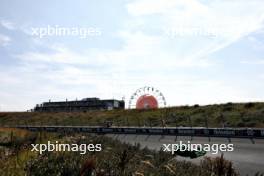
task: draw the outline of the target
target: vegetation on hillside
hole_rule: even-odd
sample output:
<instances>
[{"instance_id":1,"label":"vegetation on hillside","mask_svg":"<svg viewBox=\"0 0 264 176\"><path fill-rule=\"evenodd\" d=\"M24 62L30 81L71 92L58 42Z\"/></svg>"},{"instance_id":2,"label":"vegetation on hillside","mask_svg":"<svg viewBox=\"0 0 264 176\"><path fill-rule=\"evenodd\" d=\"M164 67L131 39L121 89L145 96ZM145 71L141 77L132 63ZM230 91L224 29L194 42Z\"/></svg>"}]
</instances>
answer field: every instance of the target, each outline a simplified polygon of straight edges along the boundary
<instances>
[{"instance_id":1,"label":"vegetation on hillside","mask_svg":"<svg viewBox=\"0 0 264 176\"><path fill-rule=\"evenodd\" d=\"M38 133L28 132L23 130L9 129L4 128L0 130L0 138L2 146L0 148L1 155L0 162L0 174L5 176L14 175L18 176L21 175L35 176L48 175L53 176L57 175L64 176L122 176L143 176L147 175L158 176L164 175L169 176L192 176L196 175L203 176L220 175L232 176L239 175L233 167L232 163L224 159L223 156L216 158L204 158L199 165L192 164L191 162L182 161L178 161L176 156L160 151L153 151L146 148L141 149L140 145L133 145L122 143L117 140L104 136L100 136L80 134L74 134L44 133L46 132ZM98 143L102 143L102 152L89 152L84 155L79 154L75 152L45 152L42 154L30 151L30 143L47 143L48 139L50 141L59 141L65 143L75 143L79 144ZM20 145L16 145L18 140ZM5 143L9 145L2 145Z\"/></svg>"},{"instance_id":2,"label":"vegetation on hillside","mask_svg":"<svg viewBox=\"0 0 264 176\"><path fill-rule=\"evenodd\" d=\"M4 112L0 113L0 126L25 125L104 125L105 122L112 121L114 126L186 126L191 126L228 127L264 127L264 103L227 103L227 104L200 106L199 105L175 107L151 110L120 110L104 111L82 112L52 112L48 113L26 112L18 112L14 113L10 112Z\"/></svg>"}]
</instances>

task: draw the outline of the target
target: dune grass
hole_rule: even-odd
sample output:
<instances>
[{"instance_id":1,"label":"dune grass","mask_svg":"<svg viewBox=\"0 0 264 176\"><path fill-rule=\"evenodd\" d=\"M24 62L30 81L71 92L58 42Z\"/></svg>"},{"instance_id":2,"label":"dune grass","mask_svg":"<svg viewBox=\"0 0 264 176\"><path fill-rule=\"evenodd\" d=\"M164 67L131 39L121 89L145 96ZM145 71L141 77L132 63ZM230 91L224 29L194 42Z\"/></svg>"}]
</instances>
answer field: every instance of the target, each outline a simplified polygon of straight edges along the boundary
<instances>
[{"instance_id":1,"label":"dune grass","mask_svg":"<svg viewBox=\"0 0 264 176\"><path fill-rule=\"evenodd\" d=\"M26 125L102 125L107 121L111 121L116 126L165 126L197 126L220 127L224 126L229 127L264 127L264 103L229 103L225 104L201 106L197 105L193 106L188 106L174 107L151 110L119 110L103 111L81 112L52 112L48 113L32 112L4 112L0 113L0 125L3 126Z\"/></svg>"},{"instance_id":2,"label":"dune grass","mask_svg":"<svg viewBox=\"0 0 264 176\"><path fill-rule=\"evenodd\" d=\"M16 144L18 139L21 142L19 146L13 145L2 147L0 147L0 151L1 155L0 160L0 175L14 175L18 176L31 175L37 175L42 176L46 175L77 176L114 176L149 175L158 176L162 175L171 176L175 175L182 176L191 176L195 175L199 176L224 175L234 176L238 174L231 163L223 158L207 158L197 165L190 162L182 161L178 161L176 156L170 154L162 151L156 151L143 148L138 144L132 145L124 143L112 138L100 135L93 135L69 133L49 133L43 132L42 134L21 130L4 128L0 130L1 131L0 136L13 133L12 143ZM48 141L59 141L63 143L69 143L86 144L91 143L98 144L102 144L102 151L98 152L87 152L86 154L82 155L75 152L44 152L42 155L37 152L32 152L29 143L45 143ZM35 136L34 142L30 136Z\"/></svg>"}]
</instances>

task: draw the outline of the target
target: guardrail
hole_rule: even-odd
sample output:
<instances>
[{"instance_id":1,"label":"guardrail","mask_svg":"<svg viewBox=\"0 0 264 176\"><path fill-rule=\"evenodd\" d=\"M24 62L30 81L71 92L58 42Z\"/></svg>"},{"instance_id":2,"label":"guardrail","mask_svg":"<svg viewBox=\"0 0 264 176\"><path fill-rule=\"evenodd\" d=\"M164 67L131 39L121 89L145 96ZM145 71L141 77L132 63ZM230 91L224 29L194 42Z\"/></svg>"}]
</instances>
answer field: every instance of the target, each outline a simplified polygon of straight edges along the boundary
<instances>
[{"instance_id":1,"label":"guardrail","mask_svg":"<svg viewBox=\"0 0 264 176\"><path fill-rule=\"evenodd\" d=\"M264 128L216 128L194 127L120 127L112 126L114 127L91 126L15 126L15 128L19 128L28 130L33 131L37 131L60 132L81 132L85 133L110 134L136 134L141 135L139 134L146 135L163 135L184 136L191 136L212 137L216 137L239 138L264 138Z\"/></svg>"}]
</instances>

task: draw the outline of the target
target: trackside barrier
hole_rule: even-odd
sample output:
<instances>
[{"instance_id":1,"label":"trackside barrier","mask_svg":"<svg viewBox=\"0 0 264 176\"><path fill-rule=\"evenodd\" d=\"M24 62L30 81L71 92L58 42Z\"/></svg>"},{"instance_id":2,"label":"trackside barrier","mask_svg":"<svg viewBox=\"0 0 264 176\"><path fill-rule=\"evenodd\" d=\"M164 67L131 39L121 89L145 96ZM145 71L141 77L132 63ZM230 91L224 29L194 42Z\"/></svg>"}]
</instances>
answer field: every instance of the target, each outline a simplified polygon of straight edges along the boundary
<instances>
[{"instance_id":1,"label":"trackside barrier","mask_svg":"<svg viewBox=\"0 0 264 176\"><path fill-rule=\"evenodd\" d=\"M139 134L146 135L162 135L185 136L217 137L250 138L264 138L264 128L216 128L194 127L113 127L89 126L15 126L15 128L19 128L28 130L33 131L37 131L60 132L62 131L67 132L82 132L87 133L110 134L136 134L141 135Z\"/></svg>"}]
</instances>

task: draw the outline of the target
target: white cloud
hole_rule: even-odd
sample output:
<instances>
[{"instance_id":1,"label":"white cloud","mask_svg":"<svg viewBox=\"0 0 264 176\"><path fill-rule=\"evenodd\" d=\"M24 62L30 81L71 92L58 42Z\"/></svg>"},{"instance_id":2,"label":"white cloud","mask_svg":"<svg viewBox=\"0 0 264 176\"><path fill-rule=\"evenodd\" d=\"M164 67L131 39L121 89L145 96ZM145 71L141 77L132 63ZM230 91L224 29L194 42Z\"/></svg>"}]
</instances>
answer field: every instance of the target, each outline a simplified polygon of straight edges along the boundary
<instances>
[{"instance_id":1,"label":"white cloud","mask_svg":"<svg viewBox=\"0 0 264 176\"><path fill-rule=\"evenodd\" d=\"M77 53L65 47L63 47L54 45L48 48L52 51L48 53L46 52L40 52L36 51L32 52L27 52L20 54L14 56L26 62L41 62L57 64L84 64L94 66L100 66L104 64L110 63L106 56L102 55L100 55L100 51L96 49L90 49L86 52L85 50L83 53ZM96 58L93 57L95 56Z\"/></svg>"},{"instance_id":2,"label":"white cloud","mask_svg":"<svg viewBox=\"0 0 264 176\"><path fill-rule=\"evenodd\" d=\"M246 59L248 60L243 60L240 62L241 64L252 65L260 65L264 64L264 59Z\"/></svg>"},{"instance_id":3,"label":"white cloud","mask_svg":"<svg viewBox=\"0 0 264 176\"><path fill-rule=\"evenodd\" d=\"M263 50L264 48L264 43L261 39L257 39L259 38L252 36L250 36L247 38L253 48L257 50ZM259 34L259 31L255 32L258 34ZM260 29L263 30L264 28Z\"/></svg>"},{"instance_id":4,"label":"white cloud","mask_svg":"<svg viewBox=\"0 0 264 176\"><path fill-rule=\"evenodd\" d=\"M9 30L14 30L15 28L14 22L13 24L11 21L5 20L1 20L0 23L0 25Z\"/></svg>"},{"instance_id":5,"label":"white cloud","mask_svg":"<svg viewBox=\"0 0 264 176\"><path fill-rule=\"evenodd\" d=\"M177 34L176 36L170 35L161 41L163 43L171 43L170 48L175 47L175 52L170 54L185 60L191 60L194 62L212 53L222 49L237 41L243 37L263 27L264 11L264 2L255 0L251 1L211 1L206 3L196 0L191 0L187 1L183 0L172 1L168 0L136 0L131 2L127 6L127 10L133 17L131 22L137 24L136 17L140 22L140 29L136 24L133 30L148 29L160 29L172 31L172 34ZM184 36L179 36L179 29L185 30ZM166 47L160 47L160 51L166 51ZM211 32L215 37L208 36ZM177 50L180 50L181 54L177 53ZM193 32L191 34L187 33L191 31ZM150 34L144 33L145 36Z\"/></svg>"},{"instance_id":6,"label":"white cloud","mask_svg":"<svg viewBox=\"0 0 264 176\"><path fill-rule=\"evenodd\" d=\"M0 46L4 46L8 45L11 41L10 37L6 36L7 35L0 34Z\"/></svg>"},{"instance_id":7,"label":"white cloud","mask_svg":"<svg viewBox=\"0 0 264 176\"><path fill-rule=\"evenodd\" d=\"M136 16L146 15L157 14L166 14L171 11L173 10L180 11L185 11L187 10L193 12L191 13L198 12L203 12L207 11L207 7L201 4L197 1L193 0L187 0L189 1L183 0L178 0L174 1L168 0L137 0L127 5L128 12L133 15Z\"/></svg>"},{"instance_id":8,"label":"white cloud","mask_svg":"<svg viewBox=\"0 0 264 176\"><path fill-rule=\"evenodd\" d=\"M182 0L175 1L165 0L156 0L152 1L148 0L135 0L127 5L128 12L133 16L131 21L124 22L127 24L117 35L124 41L123 47L118 50L107 50L89 49L82 53L76 53L65 48L55 48L55 52L51 54L46 54L35 52L24 53L21 58L27 60L35 60L58 63L101 65L120 68L125 66L127 70L134 69L164 69L176 67L206 67L212 65L211 61L205 58L212 53L226 47L240 39L242 37L258 29L262 21L264 9L258 1L254 1L255 3L244 1L241 4L228 1L224 1L220 3L218 1L214 1L208 4L204 4L199 1L193 0L186 1ZM139 24L144 26L143 29L152 30L152 26L156 26L160 25L158 29L169 28L175 28L182 25L197 25L204 26L205 29L211 26L222 26L227 31L232 30L228 33L224 33L217 37L213 38L209 38L201 36L182 37L174 38L166 37L160 33L156 34L152 34L137 27L138 25L132 26L140 20ZM151 18L142 18L142 16L148 16L153 14L159 14ZM253 11L248 9L255 7ZM157 22L153 21L157 17ZM149 21L154 22L149 25Z\"/></svg>"}]
</instances>

